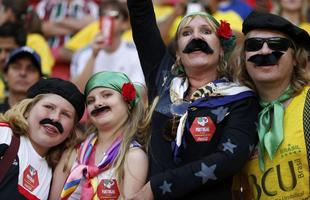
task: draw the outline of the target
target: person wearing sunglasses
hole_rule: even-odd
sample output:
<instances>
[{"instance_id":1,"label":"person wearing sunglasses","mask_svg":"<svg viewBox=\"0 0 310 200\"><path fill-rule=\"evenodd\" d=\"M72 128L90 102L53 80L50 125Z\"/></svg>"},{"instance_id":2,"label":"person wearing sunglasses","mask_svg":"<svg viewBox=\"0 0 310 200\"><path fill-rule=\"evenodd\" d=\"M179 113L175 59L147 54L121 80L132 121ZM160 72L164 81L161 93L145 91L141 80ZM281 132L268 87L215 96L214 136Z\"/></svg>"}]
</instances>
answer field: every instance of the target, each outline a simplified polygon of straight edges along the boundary
<instances>
[{"instance_id":1,"label":"person wearing sunglasses","mask_svg":"<svg viewBox=\"0 0 310 200\"><path fill-rule=\"evenodd\" d=\"M250 158L240 176L246 179L237 178L236 180L244 180L236 184L237 188L248 196L243 199L306 199L310 197L309 168L310 149L309 138L308 122L306 102L310 102L309 81L309 75L307 72L307 64L308 52L310 49L310 37L308 33L280 16L268 13L256 12L252 12L245 20L243 24L243 32L245 35L245 40L243 46L241 46L241 56L238 62L240 67L239 78L240 82L250 87L256 91L259 96L261 109L259 115L258 131L259 141L257 145L254 149Z\"/></svg>"},{"instance_id":2,"label":"person wearing sunglasses","mask_svg":"<svg viewBox=\"0 0 310 200\"><path fill-rule=\"evenodd\" d=\"M205 12L195 12L187 14L180 22L175 37L175 45L176 55L172 55L164 44L157 26L151 0L127 0L134 39L137 48L142 68L145 74L150 103L156 96L160 96L152 118L151 137L149 147L149 180L144 186L132 199L217 199L223 199L228 200L232 198L231 188L233 175L240 170L250 154L249 146L254 146L257 141L256 127L258 112L258 103L255 94L248 88L232 81L232 74L226 60L234 46L235 38L229 24L225 21L218 21L213 17Z\"/></svg>"}]
</instances>

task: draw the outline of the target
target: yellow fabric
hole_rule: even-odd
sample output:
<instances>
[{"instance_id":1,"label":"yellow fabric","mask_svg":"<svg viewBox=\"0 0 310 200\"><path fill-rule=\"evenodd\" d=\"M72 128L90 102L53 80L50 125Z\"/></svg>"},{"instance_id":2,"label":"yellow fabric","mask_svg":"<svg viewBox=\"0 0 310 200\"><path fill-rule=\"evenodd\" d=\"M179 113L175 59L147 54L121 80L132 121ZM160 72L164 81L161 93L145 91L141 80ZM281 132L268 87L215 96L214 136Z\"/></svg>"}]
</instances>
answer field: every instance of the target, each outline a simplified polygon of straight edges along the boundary
<instances>
[{"instance_id":1,"label":"yellow fabric","mask_svg":"<svg viewBox=\"0 0 310 200\"><path fill-rule=\"evenodd\" d=\"M97 176L96 176L91 179L91 183L95 196L94 194L93 200L99 200L98 196L97 195L97 191L96 193L99 183Z\"/></svg>"},{"instance_id":2,"label":"yellow fabric","mask_svg":"<svg viewBox=\"0 0 310 200\"><path fill-rule=\"evenodd\" d=\"M0 79L0 101L3 101L5 97L5 84L3 80L2 79L1 77Z\"/></svg>"},{"instance_id":3,"label":"yellow fabric","mask_svg":"<svg viewBox=\"0 0 310 200\"><path fill-rule=\"evenodd\" d=\"M31 33L27 35L27 40L26 45L32 48L33 49L40 55L41 59L42 69L42 73L45 75L50 75L52 70L53 64L54 66L55 61L47 42L42 35L35 33Z\"/></svg>"},{"instance_id":4,"label":"yellow fabric","mask_svg":"<svg viewBox=\"0 0 310 200\"><path fill-rule=\"evenodd\" d=\"M304 22L300 24L299 27L303 29L309 33L310 35L310 23L306 22Z\"/></svg>"},{"instance_id":5,"label":"yellow fabric","mask_svg":"<svg viewBox=\"0 0 310 200\"><path fill-rule=\"evenodd\" d=\"M68 41L65 43L65 47L73 51L77 51L77 50L86 46L90 43L99 31L99 21L95 21L84 28L76 34ZM128 30L123 33L122 38L126 41L132 41L132 36L131 30Z\"/></svg>"},{"instance_id":6,"label":"yellow fabric","mask_svg":"<svg viewBox=\"0 0 310 200\"><path fill-rule=\"evenodd\" d=\"M305 199L310 196L310 192L309 167L307 159L307 153L305 143L303 125L303 110L307 92L310 87L306 87L301 94L294 98L285 110L284 121L284 140L277 152L274 159L270 160L266 154L265 157L265 172L262 172L259 167L258 161L257 152L253 154L250 160L245 167L245 173L248 178L248 182L250 186L250 190L245 187L243 190L252 191L254 195L254 199L266 200L287 199Z\"/></svg>"},{"instance_id":7,"label":"yellow fabric","mask_svg":"<svg viewBox=\"0 0 310 200\"><path fill-rule=\"evenodd\" d=\"M236 31L242 32L242 25L243 21L241 17L235 12L234 11L230 11L222 12L219 11L213 14L214 18L218 20L218 21L223 20L228 21L226 22L230 23L231 28Z\"/></svg>"},{"instance_id":8,"label":"yellow fabric","mask_svg":"<svg viewBox=\"0 0 310 200\"><path fill-rule=\"evenodd\" d=\"M76 34L68 41L66 42L65 47L73 51L77 51L77 50L86 46L92 41L95 36L99 31L99 21L95 21L84 28ZM154 6L154 10L157 20L162 20L162 19L173 11L173 8L170 6ZM122 39L126 41L132 42L133 41L132 37L132 33L131 29L126 31L122 34Z\"/></svg>"},{"instance_id":9,"label":"yellow fabric","mask_svg":"<svg viewBox=\"0 0 310 200\"><path fill-rule=\"evenodd\" d=\"M230 23L231 28L236 31L242 32L242 25L243 21L241 17L236 13L233 11L228 11L224 12L218 11L212 15L216 20L221 21L219 20L224 20ZM181 22L182 16L179 16L174 22L169 32L169 37L170 39L174 37L175 34L179 24Z\"/></svg>"}]
</instances>

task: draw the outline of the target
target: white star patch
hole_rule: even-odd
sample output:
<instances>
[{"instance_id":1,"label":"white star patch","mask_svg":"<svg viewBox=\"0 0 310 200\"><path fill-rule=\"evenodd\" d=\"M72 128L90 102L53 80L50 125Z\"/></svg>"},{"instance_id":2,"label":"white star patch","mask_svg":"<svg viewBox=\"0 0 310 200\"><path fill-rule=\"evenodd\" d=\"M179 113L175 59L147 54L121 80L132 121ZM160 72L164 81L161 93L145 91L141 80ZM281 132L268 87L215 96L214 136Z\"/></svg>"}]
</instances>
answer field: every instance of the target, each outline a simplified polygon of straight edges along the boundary
<instances>
[{"instance_id":1,"label":"white star patch","mask_svg":"<svg viewBox=\"0 0 310 200\"><path fill-rule=\"evenodd\" d=\"M203 163L201 163L201 171L200 171L196 173L195 172L195 176L202 177L202 182L203 184L207 182L209 179L216 180L217 178L214 173L215 167L216 169L216 164L213 165L209 167Z\"/></svg>"},{"instance_id":2,"label":"white star patch","mask_svg":"<svg viewBox=\"0 0 310 200\"><path fill-rule=\"evenodd\" d=\"M170 192L171 194L171 189L172 183L168 183L166 180L162 183L164 184L159 187L162 191L162 195L163 195L167 192Z\"/></svg>"},{"instance_id":3,"label":"white star patch","mask_svg":"<svg viewBox=\"0 0 310 200\"><path fill-rule=\"evenodd\" d=\"M233 155L234 151L234 148L238 147L237 146L237 145L232 144L230 139L228 139L228 141L224 143L223 144L223 151L229 150L227 151L230 151Z\"/></svg>"}]
</instances>

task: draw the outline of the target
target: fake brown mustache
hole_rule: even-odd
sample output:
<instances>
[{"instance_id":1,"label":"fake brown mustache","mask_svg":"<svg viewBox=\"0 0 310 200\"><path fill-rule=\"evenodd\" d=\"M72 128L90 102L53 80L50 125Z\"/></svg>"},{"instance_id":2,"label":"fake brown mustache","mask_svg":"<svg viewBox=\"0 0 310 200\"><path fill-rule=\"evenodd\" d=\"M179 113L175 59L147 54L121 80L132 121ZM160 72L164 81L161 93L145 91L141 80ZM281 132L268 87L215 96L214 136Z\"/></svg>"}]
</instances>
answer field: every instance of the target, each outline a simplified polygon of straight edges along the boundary
<instances>
[{"instance_id":1,"label":"fake brown mustache","mask_svg":"<svg viewBox=\"0 0 310 200\"><path fill-rule=\"evenodd\" d=\"M208 43L201 39L192 39L186 46L183 51L183 53L191 53L195 51L201 51L207 54L213 54L214 50L208 45Z\"/></svg>"},{"instance_id":2,"label":"fake brown mustache","mask_svg":"<svg viewBox=\"0 0 310 200\"><path fill-rule=\"evenodd\" d=\"M258 54L251 56L248 60L248 61L253 63L257 66L262 66L273 65L277 64L279 60L284 53L279 51L274 51L270 54L266 55Z\"/></svg>"},{"instance_id":3,"label":"fake brown mustache","mask_svg":"<svg viewBox=\"0 0 310 200\"><path fill-rule=\"evenodd\" d=\"M57 128L58 131L62 134L64 130L62 124L58 122L54 122L54 121L48 118L44 118L46 119L42 119L39 123L42 125L47 124L49 124Z\"/></svg>"},{"instance_id":4,"label":"fake brown mustache","mask_svg":"<svg viewBox=\"0 0 310 200\"><path fill-rule=\"evenodd\" d=\"M90 115L94 116L101 112L106 111L104 110L111 108L108 106L102 106L102 107L95 109L91 111Z\"/></svg>"}]
</instances>

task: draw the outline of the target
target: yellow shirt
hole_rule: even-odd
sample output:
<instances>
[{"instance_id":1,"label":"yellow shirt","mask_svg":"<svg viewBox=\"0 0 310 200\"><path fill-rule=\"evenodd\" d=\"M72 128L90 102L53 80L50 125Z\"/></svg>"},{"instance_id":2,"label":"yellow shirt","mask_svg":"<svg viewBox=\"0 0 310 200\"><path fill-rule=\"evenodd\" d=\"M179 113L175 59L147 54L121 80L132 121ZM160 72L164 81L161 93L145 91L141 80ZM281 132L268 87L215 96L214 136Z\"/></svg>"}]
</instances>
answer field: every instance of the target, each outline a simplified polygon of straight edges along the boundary
<instances>
[{"instance_id":1,"label":"yellow shirt","mask_svg":"<svg viewBox=\"0 0 310 200\"><path fill-rule=\"evenodd\" d=\"M27 35L27 40L26 45L30 47L36 51L40 56L41 57L42 73L45 75L50 75L52 70L52 68L55 62L54 58L48 45L48 44L43 36L39 34L35 33L31 33Z\"/></svg>"},{"instance_id":2,"label":"yellow shirt","mask_svg":"<svg viewBox=\"0 0 310 200\"><path fill-rule=\"evenodd\" d=\"M5 97L5 86L4 82L2 78L0 78L0 101L3 101Z\"/></svg>"},{"instance_id":3,"label":"yellow shirt","mask_svg":"<svg viewBox=\"0 0 310 200\"><path fill-rule=\"evenodd\" d=\"M257 148L245 167L245 174L248 178L249 190L254 195L254 199L266 200L291 199L305 199L310 197L310 192L309 167L307 159L307 155L303 125L303 111L307 92L310 87L305 87L301 94L294 98L285 110L284 119L284 139L276 153L275 157L271 161L266 152L264 159L265 163L265 171L263 172L259 169L257 150ZM243 190L247 190L246 186Z\"/></svg>"},{"instance_id":4,"label":"yellow shirt","mask_svg":"<svg viewBox=\"0 0 310 200\"><path fill-rule=\"evenodd\" d=\"M310 23L306 22L303 22L298 26L308 32L310 35Z\"/></svg>"}]
</instances>

